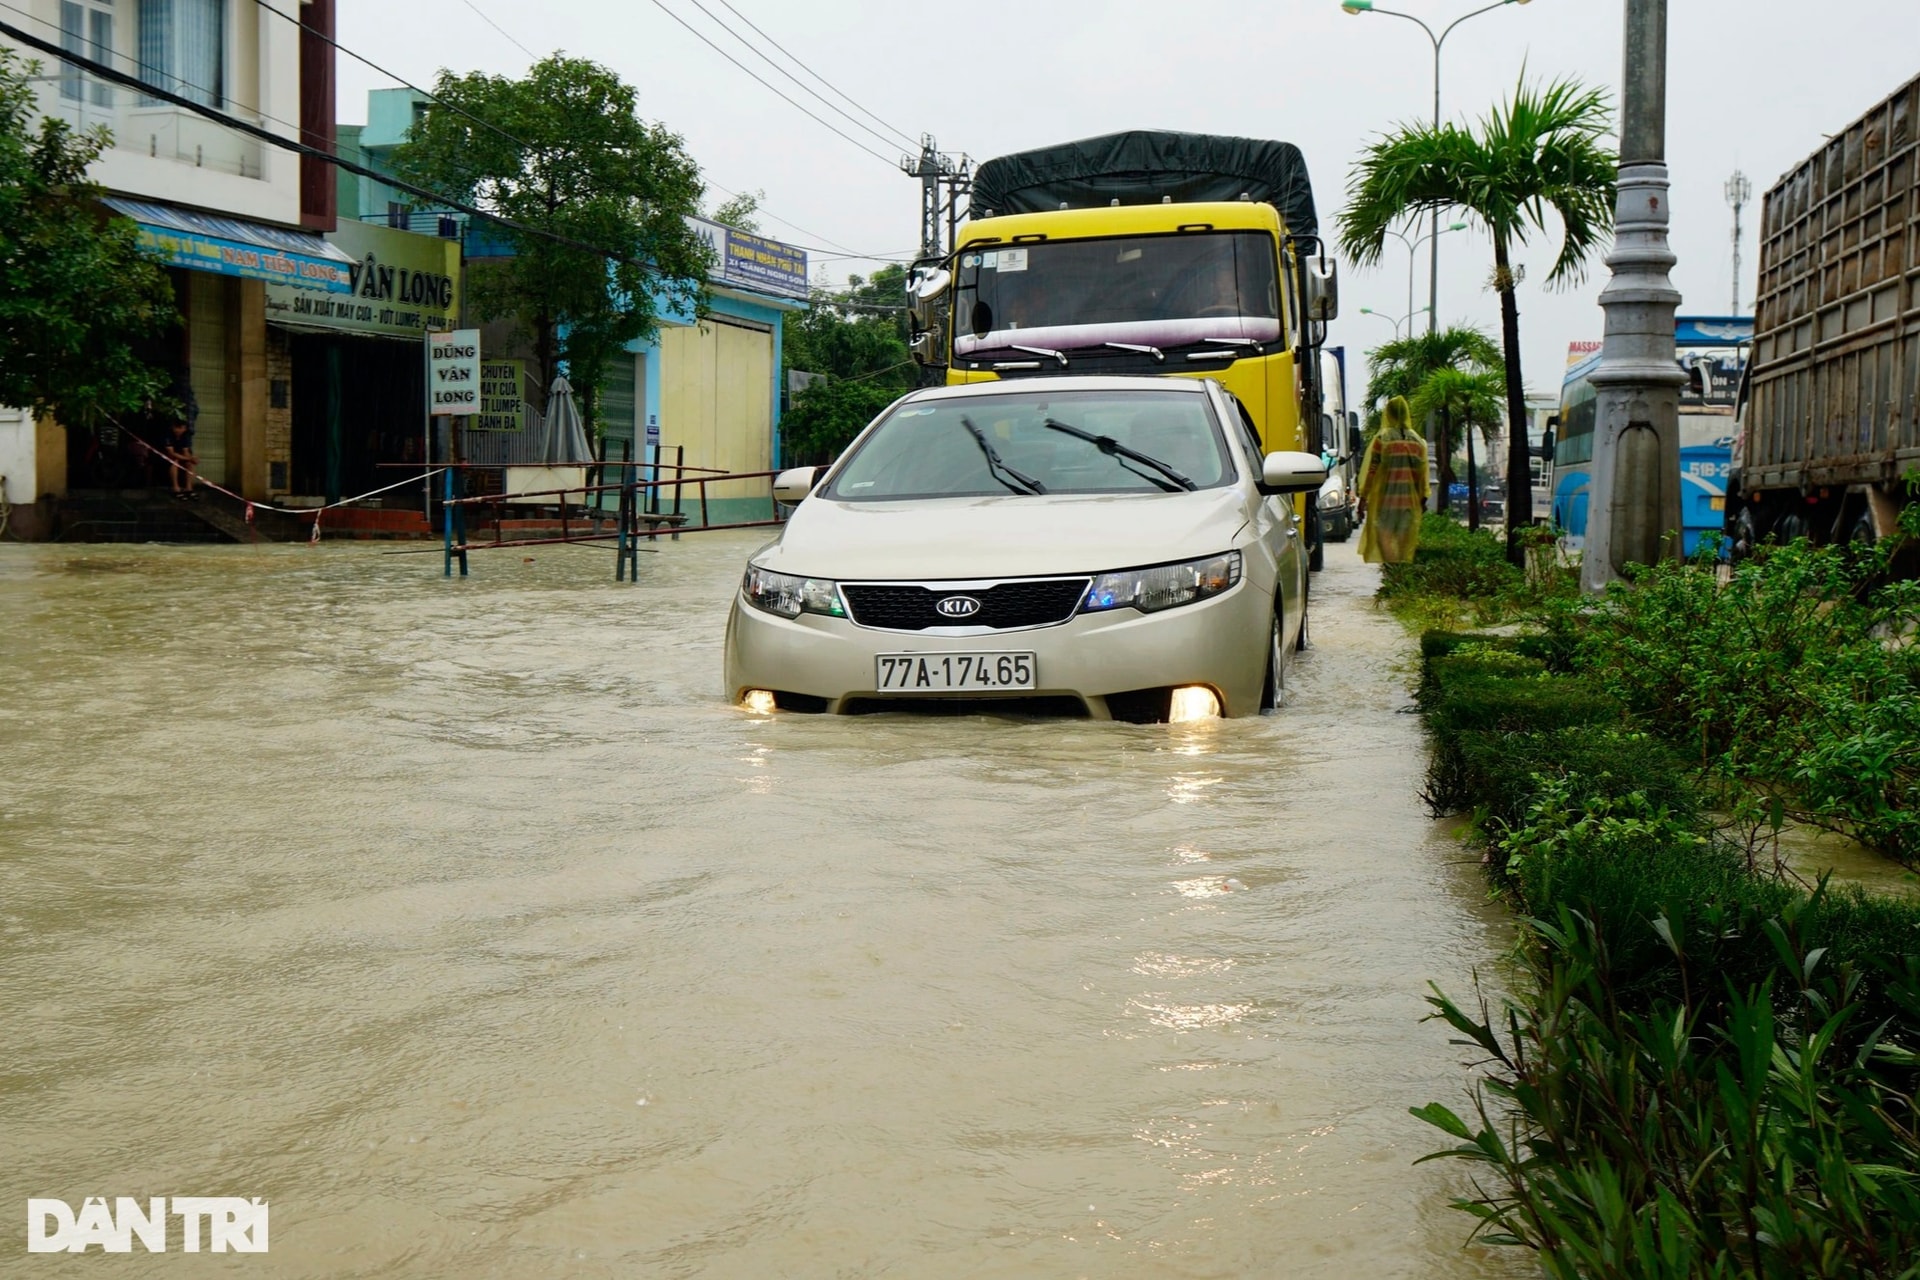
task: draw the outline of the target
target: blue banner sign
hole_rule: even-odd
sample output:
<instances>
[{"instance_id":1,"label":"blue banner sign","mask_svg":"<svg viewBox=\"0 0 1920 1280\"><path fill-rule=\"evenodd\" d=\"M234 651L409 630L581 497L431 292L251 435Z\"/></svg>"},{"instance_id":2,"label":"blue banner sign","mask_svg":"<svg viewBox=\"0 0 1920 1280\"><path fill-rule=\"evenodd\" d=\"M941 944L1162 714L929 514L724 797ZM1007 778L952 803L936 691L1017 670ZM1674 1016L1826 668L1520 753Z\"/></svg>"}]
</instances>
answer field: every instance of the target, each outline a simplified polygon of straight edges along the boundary
<instances>
[{"instance_id":1,"label":"blue banner sign","mask_svg":"<svg viewBox=\"0 0 1920 1280\"><path fill-rule=\"evenodd\" d=\"M717 260L711 282L756 292L805 299L808 295L808 264L805 250L704 219L688 218L689 227L708 242Z\"/></svg>"},{"instance_id":2,"label":"blue banner sign","mask_svg":"<svg viewBox=\"0 0 1920 1280\"><path fill-rule=\"evenodd\" d=\"M353 292L352 259L317 235L287 230L165 206L115 197L104 203L136 222L140 249L167 264L193 270L285 284L304 289L343 294Z\"/></svg>"}]
</instances>

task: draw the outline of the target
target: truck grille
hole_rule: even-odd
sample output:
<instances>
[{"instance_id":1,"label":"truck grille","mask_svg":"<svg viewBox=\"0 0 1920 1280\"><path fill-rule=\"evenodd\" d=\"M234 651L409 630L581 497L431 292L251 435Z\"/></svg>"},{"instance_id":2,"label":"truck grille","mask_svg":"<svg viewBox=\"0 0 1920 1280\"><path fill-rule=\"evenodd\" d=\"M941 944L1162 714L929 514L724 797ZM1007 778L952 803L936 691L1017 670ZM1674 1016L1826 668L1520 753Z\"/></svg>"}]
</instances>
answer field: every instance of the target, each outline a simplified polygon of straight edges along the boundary
<instances>
[{"instance_id":1,"label":"truck grille","mask_svg":"<svg viewBox=\"0 0 1920 1280\"><path fill-rule=\"evenodd\" d=\"M1073 615L1090 584L1090 578L1007 580L984 588L935 587L887 584L846 584L841 589L854 623L864 627L912 632L937 627L1023 628L1059 624ZM935 608L939 601L959 595L979 601L980 609L967 617L944 616Z\"/></svg>"}]
</instances>

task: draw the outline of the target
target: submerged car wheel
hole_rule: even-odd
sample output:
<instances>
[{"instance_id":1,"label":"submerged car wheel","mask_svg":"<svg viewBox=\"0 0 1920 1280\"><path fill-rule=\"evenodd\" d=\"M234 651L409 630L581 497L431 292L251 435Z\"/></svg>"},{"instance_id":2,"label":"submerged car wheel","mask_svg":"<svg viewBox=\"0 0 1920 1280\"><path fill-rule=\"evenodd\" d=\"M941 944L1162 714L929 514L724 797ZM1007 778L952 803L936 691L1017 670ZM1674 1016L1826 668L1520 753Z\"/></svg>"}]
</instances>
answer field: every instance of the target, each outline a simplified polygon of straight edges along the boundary
<instances>
[{"instance_id":1,"label":"submerged car wheel","mask_svg":"<svg viewBox=\"0 0 1920 1280\"><path fill-rule=\"evenodd\" d=\"M1270 625L1269 657L1260 706L1263 712L1279 709L1284 688L1284 670L1286 658L1283 645L1284 630L1281 615L1276 611Z\"/></svg>"}]
</instances>

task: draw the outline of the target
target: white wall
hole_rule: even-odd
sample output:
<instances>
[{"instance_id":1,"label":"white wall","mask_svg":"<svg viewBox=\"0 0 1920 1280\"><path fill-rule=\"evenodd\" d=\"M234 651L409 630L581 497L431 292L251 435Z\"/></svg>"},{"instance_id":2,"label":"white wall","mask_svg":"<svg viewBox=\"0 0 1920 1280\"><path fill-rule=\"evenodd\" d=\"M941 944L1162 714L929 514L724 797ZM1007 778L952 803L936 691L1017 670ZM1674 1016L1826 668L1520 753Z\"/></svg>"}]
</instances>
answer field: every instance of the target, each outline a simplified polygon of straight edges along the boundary
<instances>
[{"instance_id":1,"label":"white wall","mask_svg":"<svg viewBox=\"0 0 1920 1280\"><path fill-rule=\"evenodd\" d=\"M113 191L134 197L174 203L262 222L299 225L299 157L171 105L141 105L134 90L113 89L113 103L76 105L60 96L57 61L36 50L22 51L43 62L42 106L81 124L105 123L116 140L90 171L94 178ZM254 0L227 0L226 112L284 137L297 137L299 112L299 35L294 23L264 11ZM59 40L59 0L15 0L6 20L56 44ZM115 67L132 69L136 43L136 0L115 0L114 15ZM283 15L298 16L301 0L265 0ZM25 7L32 18L15 11Z\"/></svg>"},{"instance_id":2,"label":"white wall","mask_svg":"<svg viewBox=\"0 0 1920 1280\"><path fill-rule=\"evenodd\" d=\"M35 427L33 419L25 410L0 405L0 478L4 478L4 486L0 488L0 499L16 505L31 504L39 496L35 493L36 479Z\"/></svg>"}]
</instances>

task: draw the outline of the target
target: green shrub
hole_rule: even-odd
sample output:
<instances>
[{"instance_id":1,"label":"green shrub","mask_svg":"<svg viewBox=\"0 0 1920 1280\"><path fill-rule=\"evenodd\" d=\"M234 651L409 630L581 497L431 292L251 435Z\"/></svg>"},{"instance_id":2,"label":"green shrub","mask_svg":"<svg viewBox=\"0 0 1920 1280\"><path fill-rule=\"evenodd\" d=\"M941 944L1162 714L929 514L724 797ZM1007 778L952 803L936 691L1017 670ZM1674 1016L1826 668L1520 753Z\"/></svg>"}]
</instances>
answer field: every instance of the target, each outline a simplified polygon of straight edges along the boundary
<instances>
[{"instance_id":1,"label":"green shrub","mask_svg":"<svg viewBox=\"0 0 1920 1280\"><path fill-rule=\"evenodd\" d=\"M1703 935L1656 915L1646 932L1695 978L1683 998L1648 1002L1611 980L1622 966L1606 931L1569 908L1530 926L1529 993L1497 1015L1468 1012L1437 991L1430 1001L1438 1017L1487 1055L1488 1073L1475 1093L1472 1124L1438 1103L1412 1111L1458 1142L1435 1156L1464 1159L1479 1169L1475 1196L1455 1204L1475 1217L1486 1241L1531 1246L1544 1274L1554 1277L1767 1277L1914 1277L1920 1253L1920 1124L1914 1105L1913 1029L1920 1028L1920 967L1912 958L1887 966L1857 964L1825 953L1802 927L1812 904L1804 901L1773 915L1754 903L1710 912L1713 926L1745 939L1764 939L1772 958L1763 976L1740 984L1720 981L1712 957L1689 950ZM1871 983L1892 1018L1880 1021L1862 994Z\"/></svg>"},{"instance_id":2,"label":"green shrub","mask_svg":"<svg viewBox=\"0 0 1920 1280\"><path fill-rule=\"evenodd\" d=\"M1781 790L1791 798L1790 815L1808 823L1839 829L1910 864L1920 862L1920 649L1900 641L1920 621L1920 582L1880 582L1873 558L1798 543L1737 566L1724 587L1708 572L1666 564L1642 573L1631 586L1616 587L1596 609L1547 611L1553 636L1573 636L1572 665L1621 701L1640 720L1729 778Z\"/></svg>"},{"instance_id":3,"label":"green shrub","mask_svg":"<svg viewBox=\"0 0 1920 1280\"><path fill-rule=\"evenodd\" d=\"M1422 696L1433 747L1424 798L1437 814L1471 811L1482 802L1469 756L1488 752L1488 736L1538 733L1586 725L1620 725L1622 714L1619 704L1592 685L1576 679L1547 675L1543 668L1529 676L1502 675L1507 663L1491 664L1467 650L1457 650L1428 662L1429 683Z\"/></svg>"},{"instance_id":4,"label":"green shrub","mask_svg":"<svg viewBox=\"0 0 1920 1280\"><path fill-rule=\"evenodd\" d=\"M1564 782L1572 788L1565 803L1583 806L1636 794L1695 829L1702 830L1702 799L1690 771L1668 746L1648 734L1618 725L1592 724L1535 732L1469 732L1461 734L1457 746L1460 809L1471 809L1492 840L1494 871L1504 871L1499 836L1524 823L1531 807L1550 784Z\"/></svg>"}]
</instances>

